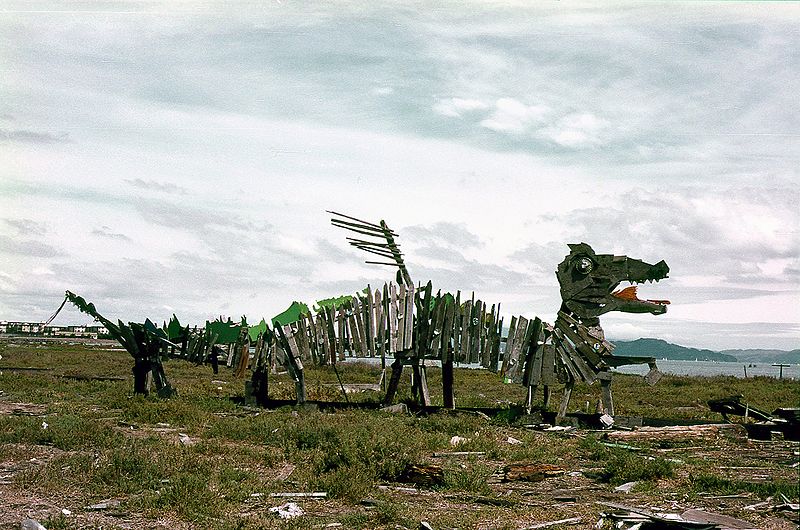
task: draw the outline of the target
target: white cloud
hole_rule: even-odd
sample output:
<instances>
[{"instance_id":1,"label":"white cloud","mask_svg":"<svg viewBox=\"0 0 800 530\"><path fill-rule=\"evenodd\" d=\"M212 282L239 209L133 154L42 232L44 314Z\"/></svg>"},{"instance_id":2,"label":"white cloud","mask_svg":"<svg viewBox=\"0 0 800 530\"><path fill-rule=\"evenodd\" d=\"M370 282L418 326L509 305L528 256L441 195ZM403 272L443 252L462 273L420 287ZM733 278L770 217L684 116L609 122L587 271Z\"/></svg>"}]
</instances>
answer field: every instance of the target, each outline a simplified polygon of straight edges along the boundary
<instances>
[{"instance_id":1,"label":"white cloud","mask_svg":"<svg viewBox=\"0 0 800 530\"><path fill-rule=\"evenodd\" d=\"M495 109L491 115L480 122L481 126L499 132L521 134L527 131L532 127L542 122L551 109L544 105L527 105L513 98L507 98L498 99L495 104Z\"/></svg>"},{"instance_id":2,"label":"white cloud","mask_svg":"<svg viewBox=\"0 0 800 530\"><path fill-rule=\"evenodd\" d=\"M440 115L451 117L461 117L465 114L476 111L488 109L489 105L483 101L476 99L467 99L454 97L452 98L441 99L433 106L433 110Z\"/></svg>"},{"instance_id":3,"label":"white cloud","mask_svg":"<svg viewBox=\"0 0 800 530\"><path fill-rule=\"evenodd\" d=\"M608 122L590 113L574 113L563 117L553 126L544 128L537 132L537 135L547 138L560 145L565 147L576 148L604 143L601 134L604 129L608 127Z\"/></svg>"}]
</instances>

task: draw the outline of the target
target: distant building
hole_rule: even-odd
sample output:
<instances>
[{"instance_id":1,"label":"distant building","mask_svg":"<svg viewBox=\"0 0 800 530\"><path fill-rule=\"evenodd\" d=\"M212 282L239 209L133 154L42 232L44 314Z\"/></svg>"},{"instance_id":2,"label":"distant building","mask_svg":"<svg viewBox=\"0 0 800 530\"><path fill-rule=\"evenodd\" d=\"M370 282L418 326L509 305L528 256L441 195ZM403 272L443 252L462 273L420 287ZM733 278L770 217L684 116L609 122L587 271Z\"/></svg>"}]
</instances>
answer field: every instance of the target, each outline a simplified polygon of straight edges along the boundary
<instances>
[{"instance_id":1,"label":"distant building","mask_svg":"<svg viewBox=\"0 0 800 530\"><path fill-rule=\"evenodd\" d=\"M6 321L0 321L0 334L17 335L24 335L48 337L83 338L96 338L107 333L105 329L102 325L71 325L65 326L49 325L45 326L41 323Z\"/></svg>"}]
</instances>

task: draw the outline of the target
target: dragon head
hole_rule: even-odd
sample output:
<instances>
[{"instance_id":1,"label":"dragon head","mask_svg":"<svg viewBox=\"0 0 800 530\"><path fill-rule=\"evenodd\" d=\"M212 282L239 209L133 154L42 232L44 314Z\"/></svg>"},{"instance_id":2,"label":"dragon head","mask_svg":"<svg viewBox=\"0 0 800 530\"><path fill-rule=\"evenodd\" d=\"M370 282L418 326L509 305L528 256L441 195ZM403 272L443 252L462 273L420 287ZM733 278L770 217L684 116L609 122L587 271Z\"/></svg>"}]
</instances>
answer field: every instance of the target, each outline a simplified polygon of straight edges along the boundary
<instances>
[{"instance_id":1,"label":"dragon head","mask_svg":"<svg viewBox=\"0 0 800 530\"><path fill-rule=\"evenodd\" d=\"M663 260L654 265L632 258L607 254L596 254L587 243L569 244L571 252L559 265L556 273L561 289L563 304L562 308L582 319L595 319L601 315L610 311L619 311L631 313L650 313L656 315L666 313L668 300L642 300L637 297L637 283L657 281L667 277L670 268ZM623 280L635 284L620 290L616 290Z\"/></svg>"}]
</instances>

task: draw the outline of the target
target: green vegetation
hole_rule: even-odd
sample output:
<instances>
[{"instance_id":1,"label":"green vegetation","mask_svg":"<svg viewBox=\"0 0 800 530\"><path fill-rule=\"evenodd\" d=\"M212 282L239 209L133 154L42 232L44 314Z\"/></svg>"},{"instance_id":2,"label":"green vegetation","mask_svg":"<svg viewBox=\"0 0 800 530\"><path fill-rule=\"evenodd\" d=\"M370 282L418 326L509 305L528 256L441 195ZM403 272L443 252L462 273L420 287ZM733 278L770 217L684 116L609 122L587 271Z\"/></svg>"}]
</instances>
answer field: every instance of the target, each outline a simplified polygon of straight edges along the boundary
<instances>
[{"instance_id":1,"label":"green vegetation","mask_svg":"<svg viewBox=\"0 0 800 530\"><path fill-rule=\"evenodd\" d=\"M83 527L115 528L125 518L144 528L161 519L204 528L316 528L335 521L347 528L413 528L424 518L438 528L517 528L529 523L583 515L594 523L599 509L590 497L572 506L553 502L552 491L599 487L609 491L622 482L640 481L638 503L658 503L660 491L684 492L688 495L746 493L762 499L779 493L797 499L797 485L784 473L786 460L766 461L721 447L714 459L693 457L693 440L642 444L639 452L603 445L600 432L563 436L516 427L511 409L491 420L468 412L445 412L419 417L360 410L325 413L307 409L263 410L236 406L245 385L226 370L214 377L208 367L197 367L182 361L169 361L168 370L180 393L170 401L131 395L130 359L126 352L64 344L42 345L0 343L0 462L15 462L9 486L17 496L72 510L67 517L54 508L39 515L48 528L74 528L80 513ZM616 405L620 414L721 420L705 406L705 400L739 393L766 411L797 402L797 382L760 379L666 377L657 387L648 387L635 376L615 378ZM459 370L456 375L456 402L462 406L506 407L525 398L519 385L503 385L495 375L483 371ZM502 483L505 464L524 463L557 465L574 474L538 483ZM444 482L415 494L395 489L415 486L398 482L408 464L439 464L444 470ZM267 510L287 500L269 498L269 493L327 491L327 500L298 500L308 515L296 520L281 521ZM327 368L308 368L306 377L311 399L342 400L335 374ZM758 484L721 472L720 461L729 467L768 466L776 479ZM375 365L349 364L339 368L345 383L376 382L380 369ZM600 394L596 387L577 386L571 402L579 409L593 408ZM270 380L270 395L292 399L294 385L285 374ZM441 402L439 370L431 369L428 377L434 401ZM119 500L118 507L95 513L83 509L104 499ZM0 525L20 523L0 500ZM127 377L123 380L75 380L63 376ZM348 396L353 400L378 400L378 394L368 392ZM51 368L43 371L3 370L3 366ZM470 456L432 456L454 451L483 453ZM406 379L398 392L401 400L411 396ZM454 448L450 442L454 435L466 439Z\"/></svg>"}]
</instances>

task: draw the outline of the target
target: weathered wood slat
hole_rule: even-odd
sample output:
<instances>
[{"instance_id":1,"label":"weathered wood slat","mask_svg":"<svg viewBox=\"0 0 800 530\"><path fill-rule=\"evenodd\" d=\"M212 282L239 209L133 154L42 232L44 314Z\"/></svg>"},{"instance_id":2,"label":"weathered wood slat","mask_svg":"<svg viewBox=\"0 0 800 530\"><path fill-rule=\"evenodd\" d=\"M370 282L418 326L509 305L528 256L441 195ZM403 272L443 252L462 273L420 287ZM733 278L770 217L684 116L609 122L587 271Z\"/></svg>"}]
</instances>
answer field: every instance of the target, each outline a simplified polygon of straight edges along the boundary
<instances>
[{"instance_id":1,"label":"weathered wood slat","mask_svg":"<svg viewBox=\"0 0 800 530\"><path fill-rule=\"evenodd\" d=\"M445 302L439 293L437 295L435 303L436 304L434 312L432 316L429 337L428 339L430 346L427 356L431 358L439 358L442 345L442 339L445 314Z\"/></svg>"},{"instance_id":2,"label":"weathered wood slat","mask_svg":"<svg viewBox=\"0 0 800 530\"><path fill-rule=\"evenodd\" d=\"M448 361L452 363L453 359L453 355L451 341L454 331L453 325L456 311L456 305L453 303L448 303L444 310L445 315L442 327L441 342L441 358L443 363Z\"/></svg>"},{"instance_id":3,"label":"weathered wood slat","mask_svg":"<svg viewBox=\"0 0 800 530\"><path fill-rule=\"evenodd\" d=\"M597 378L596 374L585 362L577 351L572 348L570 343L564 338L563 334L559 328L554 328L554 334L557 345L564 350L569 357L572 363L577 369L581 375L580 379L591 385Z\"/></svg>"},{"instance_id":4,"label":"weathered wood slat","mask_svg":"<svg viewBox=\"0 0 800 530\"><path fill-rule=\"evenodd\" d=\"M567 324L560 325L560 323L556 323L559 330L573 345L584 357L586 361L593 365L596 368L600 366L601 362L600 356L585 341L572 327Z\"/></svg>"},{"instance_id":5,"label":"weathered wood slat","mask_svg":"<svg viewBox=\"0 0 800 530\"><path fill-rule=\"evenodd\" d=\"M510 358L513 347L515 337L517 320L517 316L512 316L509 328L509 332L507 338L504 352L501 370L501 374L504 376L508 370Z\"/></svg>"},{"instance_id":6,"label":"weathered wood slat","mask_svg":"<svg viewBox=\"0 0 800 530\"><path fill-rule=\"evenodd\" d=\"M373 296L375 335L375 356L381 358L382 362L382 368L385 368L385 319L384 306L381 289L376 289Z\"/></svg>"},{"instance_id":7,"label":"weathered wood slat","mask_svg":"<svg viewBox=\"0 0 800 530\"><path fill-rule=\"evenodd\" d=\"M529 322L525 317L520 316L517 321L515 332L515 337L509 359L509 364L504 376L505 377L514 380L518 373L520 373L521 363L520 357L522 353L528 330Z\"/></svg>"},{"instance_id":8,"label":"weathered wood slat","mask_svg":"<svg viewBox=\"0 0 800 530\"><path fill-rule=\"evenodd\" d=\"M364 319L367 353L369 357L375 357L376 353L376 348L375 309L373 295L370 284L369 286L368 284L364 306Z\"/></svg>"},{"instance_id":9,"label":"weathered wood slat","mask_svg":"<svg viewBox=\"0 0 800 530\"><path fill-rule=\"evenodd\" d=\"M542 352L538 341L542 324L540 318L535 318L530 325L531 327L530 338L525 349L525 358L523 366L523 376L522 380L524 386L538 386L541 378L542 356Z\"/></svg>"},{"instance_id":10,"label":"weathered wood slat","mask_svg":"<svg viewBox=\"0 0 800 530\"><path fill-rule=\"evenodd\" d=\"M345 347L346 329L347 324L344 307L340 307L336 316L337 328L337 346L338 360L343 361L345 357L344 348Z\"/></svg>"},{"instance_id":11,"label":"weathered wood slat","mask_svg":"<svg viewBox=\"0 0 800 530\"><path fill-rule=\"evenodd\" d=\"M470 317L470 346L469 355L470 363L476 364L480 361L478 356L480 344L479 342L480 338L480 332L478 328L482 304L480 300L476 300L473 305Z\"/></svg>"},{"instance_id":12,"label":"weathered wood slat","mask_svg":"<svg viewBox=\"0 0 800 530\"><path fill-rule=\"evenodd\" d=\"M544 344L542 348L543 355L542 360L541 384L546 385L553 385L557 383L557 378L555 369L556 355L554 347L550 344Z\"/></svg>"},{"instance_id":13,"label":"weathered wood slat","mask_svg":"<svg viewBox=\"0 0 800 530\"><path fill-rule=\"evenodd\" d=\"M349 346L352 357L363 357L362 344L357 321L358 307L358 302L354 297L351 307L346 312L348 326L347 330L349 341Z\"/></svg>"},{"instance_id":14,"label":"weathered wood slat","mask_svg":"<svg viewBox=\"0 0 800 530\"><path fill-rule=\"evenodd\" d=\"M398 299L397 328L397 332L398 336L397 341L397 351L405 351L405 338L406 316L406 285L401 283L398 287Z\"/></svg>"},{"instance_id":15,"label":"weathered wood slat","mask_svg":"<svg viewBox=\"0 0 800 530\"><path fill-rule=\"evenodd\" d=\"M461 313L461 334L459 358L459 362L469 363L470 338L469 331L471 319L472 305L472 300L467 300Z\"/></svg>"},{"instance_id":16,"label":"weathered wood slat","mask_svg":"<svg viewBox=\"0 0 800 530\"><path fill-rule=\"evenodd\" d=\"M389 283L389 293L390 297L388 301L389 315L390 345L390 352L393 354L398 351L398 299L396 285L393 283Z\"/></svg>"},{"instance_id":17,"label":"weathered wood slat","mask_svg":"<svg viewBox=\"0 0 800 530\"><path fill-rule=\"evenodd\" d=\"M360 296L355 296L353 299L353 314L357 330L357 336L359 347L361 357L369 357L369 351L367 343L367 324L364 320L364 304Z\"/></svg>"},{"instance_id":18,"label":"weathered wood slat","mask_svg":"<svg viewBox=\"0 0 800 530\"><path fill-rule=\"evenodd\" d=\"M407 288L406 295L405 333L404 345L404 349L411 349L413 346L413 331L414 317L415 295L415 287L412 285Z\"/></svg>"},{"instance_id":19,"label":"weathered wood slat","mask_svg":"<svg viewBox=\"0 0 800 530\"><path fill-rule=\"evenodd\" d=\"M575 380L582 380L581 375L577 368L573 364L569 356L563 348L559 345L557 340L554 340L553 347L558 357L561 361L562 365L566 370L570 379L574 381Z\"/></svg>"},{"instance_id":20,"label":"weathered wood slat","mask_svg":"<svg viewBox=\"0 0 800 530\"><path fill-rule=\"evenodd\" d=\"M413 339L414 343L414 356L418 358L424 358L427 354L430 347L431 320L430 313L430 308L432 300L432 284L429 280L424 289L418 291L415 296L416 318L416 322Z\"/></svg>"}]
</instances>

